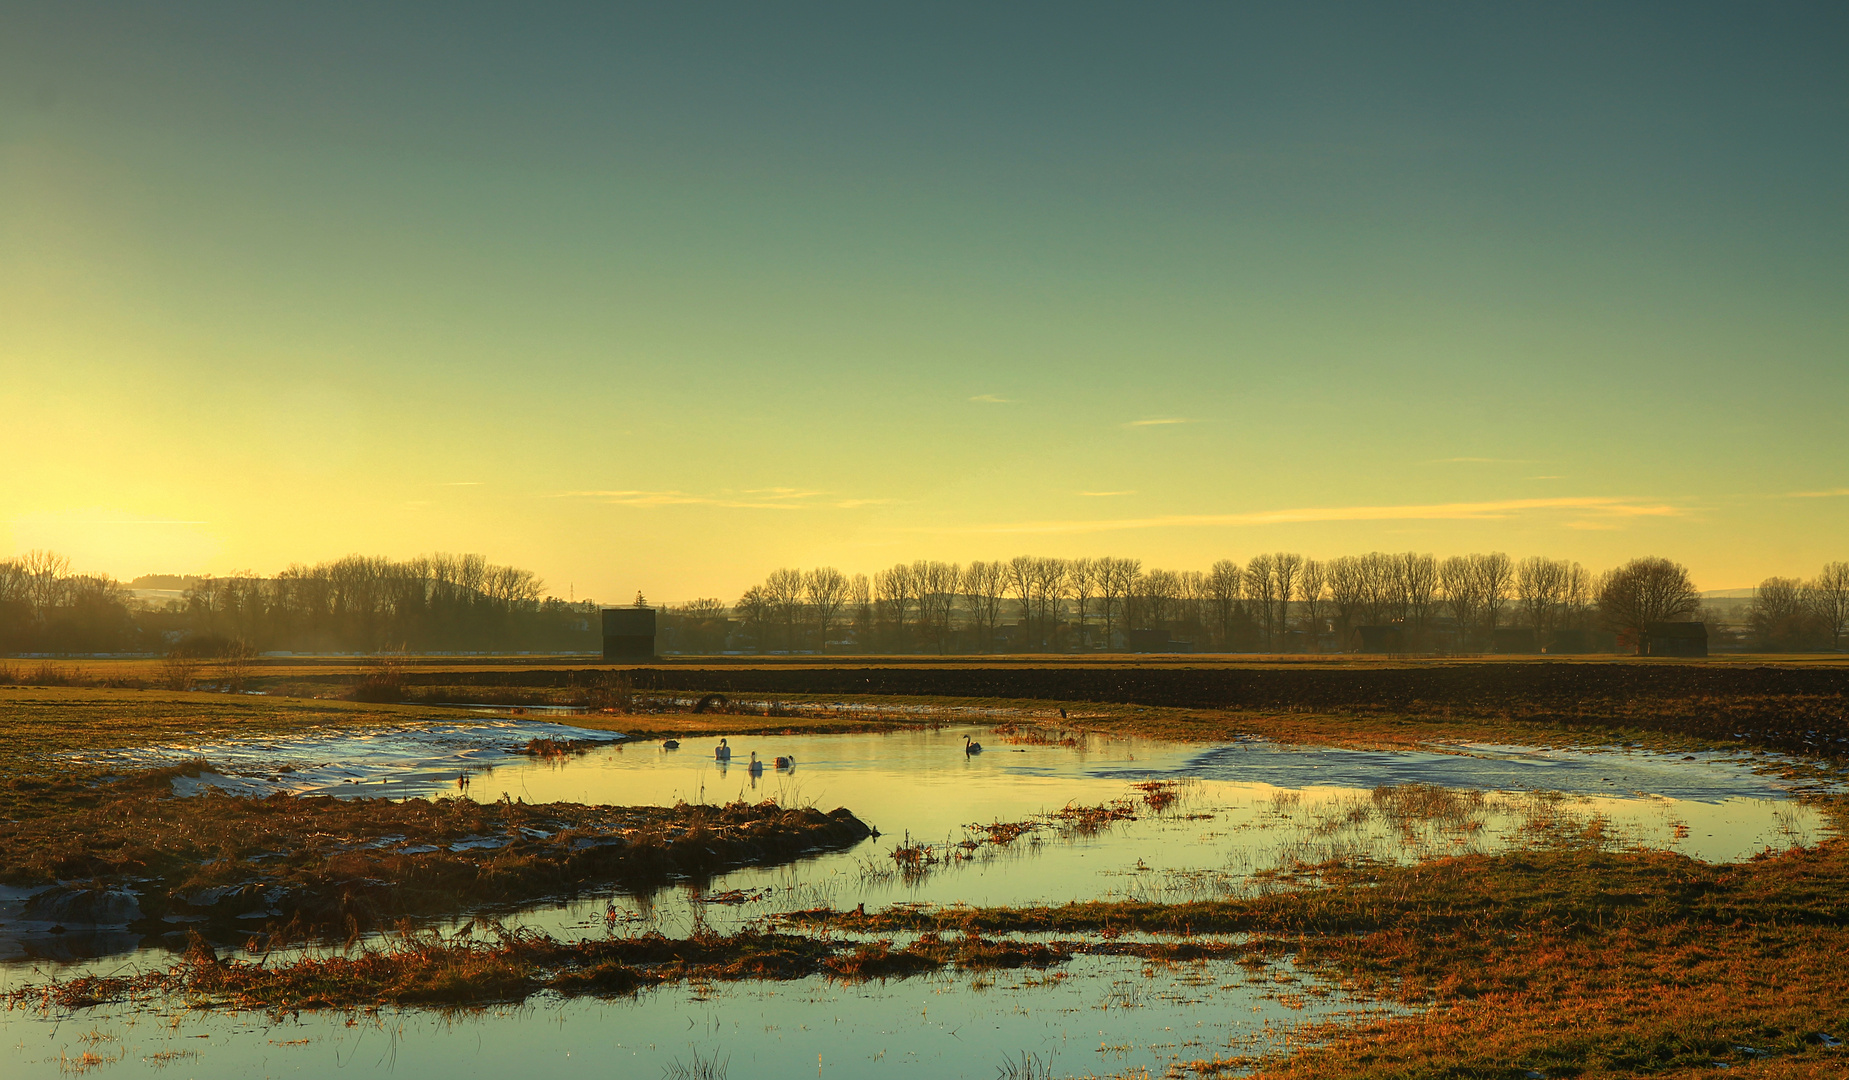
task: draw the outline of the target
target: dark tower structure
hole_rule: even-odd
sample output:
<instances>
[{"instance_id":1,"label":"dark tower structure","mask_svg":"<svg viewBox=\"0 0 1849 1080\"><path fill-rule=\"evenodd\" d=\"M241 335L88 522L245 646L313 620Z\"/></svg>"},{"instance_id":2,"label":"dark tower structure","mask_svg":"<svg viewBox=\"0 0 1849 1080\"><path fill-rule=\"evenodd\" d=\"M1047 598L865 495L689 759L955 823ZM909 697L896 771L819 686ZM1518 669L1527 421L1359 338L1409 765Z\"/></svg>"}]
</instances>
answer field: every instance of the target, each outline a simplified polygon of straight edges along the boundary
<instances>
[{"instance_id":1,"label":"dark tower structure","mask_svg":"<svg viewBox=\"0 0 1849 1080\"><path fill-rule=\"evenodd\" d=\"M626 607L602 609L603 657L607 661L651 660L655 658L656 625L656 611L651 608Z\"/></svg>"}]
</instances>

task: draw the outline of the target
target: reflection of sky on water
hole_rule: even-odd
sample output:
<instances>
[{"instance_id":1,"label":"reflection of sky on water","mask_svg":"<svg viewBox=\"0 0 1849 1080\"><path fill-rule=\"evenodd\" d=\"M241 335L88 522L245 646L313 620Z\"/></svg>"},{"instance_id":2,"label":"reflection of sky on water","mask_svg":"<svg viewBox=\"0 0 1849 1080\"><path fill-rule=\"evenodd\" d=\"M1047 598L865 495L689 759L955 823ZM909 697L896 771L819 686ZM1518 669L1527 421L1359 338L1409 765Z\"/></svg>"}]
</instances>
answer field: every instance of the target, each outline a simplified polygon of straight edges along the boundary
<instances>
[{"instance_id":1,"label":"reflection of sky on water","mask_svg":"<svg viewBox=\"0 0 1849 1080\"><path fill-rule=\"evenodd\" d=\"M1251 1040L1277 1045L1296 1024L1333 1018L1356 1007L1335 994L1308 993L1288 965L1252 975L1229 962L1146 966L1139 958L1081 956L1062 969L948 975L863 985L832 984L823 980L666 987L629 999L560 1001L548 996L527 1007L493 1009L446 1019L431 1012L387 1012L349 1025L346 1016L308 1013L271 1025L261 1014L151 1014L99 1008L57 1025L18 1011L0 1013L0 1059L10 1080L60 1075L60 1053L67 1064L85 1052L122 1056L111 1072L144 1073L165 1062L166 1074L209 1080L283 1075L386 1074L405 1080L467 1076L661 1077L673 1063L691 1064L694 1055L727 1059L729 1076L754 1080L879 1076L993 1080L1003 1059L1027 1053L1052 1060L1057 1075L1112 1074L1146 1064L1158 1077L1171 1060L1196 1060L1253 1048Z\"/></svg>"},{"instance_id":2,"label":"reflection of sky on water","mask_svg":"<svg viewBox=\"0 0 1849 1080\"><path fill-rule=\"evenodd\" d=\"M1696 760L1642 752L1580 753L1480 747L1472 756L1288 748L1260 743L1208 748L1144 740L1087 739L1078 747L1014 746L987 731L949 729L842 736L762 736L731 739L736 757L728 769L711 760L711 740L685 740L679 751L633 742L562 762L522 761L472 781L472 797L642 803L766 798L850 808L884 834L850 851L817 856L792 866L737 869L712 881L710 891L743 890L751 899L739 905L699 904L680 888L615 903L635 923L684 934L700 920L723 930L764 914L815 906L876 908L894 903L1001 905L1106 898L1178 901L1223 895L1288 855L1316 858L1362 851L1381 859L1496 850L1525 840L1524 825L1549 812L1585 822L1603 816L1621 841L1665 848L1710 861L1731 861L1821 838L1824 823L1813 808L1790 800L1775 781L1710 755ZM963 839L965 825L1018 820L1066 806L1141 796L1130 784L1149 778L1186 779L1178 804L1088 837L1069 837L1049 828L908 882L891 873L890 851L905 838L935 844ZM1369 804L1374 785L1418 781L1478 790L1469 780L1477 772L1512 792L1488 798L1478 828L1461 836L1430 827L1408 833L1379 818L1330 833L1317 827L1355 804ZM517 921L551 931L579 933L604 921L604 899L529 910ZM736 763L753 749L763 758L794 756L796 769L753 776ZM1558 777L1579 793L1560 798L1527 792L1542 777ZM986 752L966 759L961 736L972 732L985 742ZM1629 792L1680 791L1680 798Z\"/></svg>"},{"instance_id":3,"label":"reflection of sky on water","mask_svg":"<svg viewBox=\"0 0 1849 1080\"><path fill-rule=\"evenodd\" d=\"M1524 841L1524 827L1553 813L1583 823L1602 816L1620 839L1726 861L1819 838L1821 819L1772 780L1715 757L1474 747L1467 755L1293 748L1254 742L1207 747L1142 740L1085 739L1079 747L1014 745L984 729L734 738L729 768L712 760L712 738L688 739L674 752L653 743L616 744L564 759L529 759L504 750L552 726L529 721L439 726L428 739L346 732L337 742L255 740L203 748L217 768L257 781L352 793L454 790L454 768L471 769L470 797L646 804L764 799L849 807L885 834L854 848L777 867L740 869L711 882L709 893L740 889L746 903L706 904L684 885L646 896L598 895L532 906L507 920L567 937L604 933L610 909L620 933L654 928L680 936L701 923L723 930L796 908L906 902L1006 904L1108 897L1179 901L1246 889L1252 872L1288 858L1363 852L1388 859L1495 849ZM663 988L632 1002L556 1001L445 1020L428 1013L387 1014L378 1024L315 1016L273 1027L253 1016L185 1016L177 1029L149 1014L89 1010L62 1024L21 1013L0 1014L6 1076L49 1075L86 1050L143 1068L176 1051L187 1075L207 1077L352 1070L418 1077L531 1070L653 1076L693 1051L729 1057L733 1076L771 1077L821 1075L994 1076L1002 1056L1057 1051L1058 1070L1086 1075L1202 1058L1278 1026L1345 1008L1338 996L1288 994L1295 1010L1264 994L1233 964L1158 967L1146 978L1141 960L1081 956L1043 986L1040 973L948 976L882 985L838 986L822 981ZM932 844L963 838L965 825L1023 819L1066 806L1140 797L1134 781L1182 779L1175 805L1083 838L1047 829L909 882L892 873L891 849L905 837ZM166 961L165 946L106 931L0 942L0 983L33 979L32 965L67 976ZM1373 800L1375 786L1413 782L1511 794L1466 798L1469 825L1393 821ZM795 769L752 774L743 764L753 749L764 759L795 757ZM119 955L61 966L51 961L89 951ZM964 756L964 733L988 743L984 754Z\"/></svg>"}]
</instances>

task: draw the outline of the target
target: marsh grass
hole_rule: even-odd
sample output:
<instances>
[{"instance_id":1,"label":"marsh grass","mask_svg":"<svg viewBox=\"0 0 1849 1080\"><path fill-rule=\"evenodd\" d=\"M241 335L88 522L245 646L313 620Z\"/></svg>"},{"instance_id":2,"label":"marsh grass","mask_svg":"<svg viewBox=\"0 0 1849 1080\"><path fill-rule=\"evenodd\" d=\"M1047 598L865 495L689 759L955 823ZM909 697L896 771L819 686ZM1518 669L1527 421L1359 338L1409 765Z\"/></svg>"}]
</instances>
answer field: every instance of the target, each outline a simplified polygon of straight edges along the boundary
<instances>
[{"instance_id":1,"label":"marsh grass","mask_svg":"<svg viewBox=\"0 0 1849 1080\"><path fill-rule=\"evenodd\" d=\"M575 804L478 803L464 798L393 800L278 795L256 800L213 792L187 799L172 796L172 780L202 772L203 761L100 782L15 778L0 785L0 794L31 804L38 814L0 822L0 881L16 885L134 888L146 918L204 916L211 925L251 927L250 915L270 916L270 931L287 936L351 932L408 915L439 914L564 894L601 882L660 883L675 875L705 876L731 866L777 862L814 850L850 846L871 834L851 813L764 803L719 806L627 807Z\"/></svg>"},{"instance_id":2,"label":"marsh grass","mask_svg":"<svg viewBox=\"0 0 1849 1080\"><path fill-rule=\"evenodd\" d=\"M184 957L166 968L129 976L86 976L22 986L1 995L10 1007L66 1011L117 1002L149 1002L181 996L195 1007L247 1010L356 1009L392 1005L465 1006L523 1001L546 989L564 995L622 996L669 982L718 982L750 979L785 980L819 975L845 983L897 979L952 968L969 971L1056 966L1072 955L1055 944L988 939L972 932L949 938L929 932L902 946L889 939L854 941L749 930L730 935L701 932L680 940L654 933L563 942L543 934L479 920L450 936L403 926L383 944L248 960L220 954L207 940L193 933Z\"/></svg>"},{"instance_id":3,"label":"marsh grass","mask_svg":"<svg viewBox=\"0 0 1849 1080\"><path fill-rule=\"evenodd\" d=\"M1132 933L1173 934L1175 944L1204 941L1195 934L1239 935L1254 963L1285 956L1348 992L1412 1009L1397 1018L1313 1025L1288 1053L1217 1061L1203 1075L1244 1074L1285 1077L1517 1077L1531 1070L1547 1076L1624 1077L1756 1062L1771 1075L1840 1076L1847 1063L1818 1034L1841 1040L1849 1030L1849 841L1834 839L1732 865L1707 864L1669 852L1613 849L1597 830L1555 814L1543 842L1509 852L1438 857L1402 866L1342 861L1291 868L1296 884L1239 897L1177 904L1125 901L1014 908L896 908L876 914L810 913L797 918L861 934L909 929L945 932L1083 934L1101 946ZM1416 796L1382 801L1444 820L1459 809Z\"/></svg>"}]
</instances>

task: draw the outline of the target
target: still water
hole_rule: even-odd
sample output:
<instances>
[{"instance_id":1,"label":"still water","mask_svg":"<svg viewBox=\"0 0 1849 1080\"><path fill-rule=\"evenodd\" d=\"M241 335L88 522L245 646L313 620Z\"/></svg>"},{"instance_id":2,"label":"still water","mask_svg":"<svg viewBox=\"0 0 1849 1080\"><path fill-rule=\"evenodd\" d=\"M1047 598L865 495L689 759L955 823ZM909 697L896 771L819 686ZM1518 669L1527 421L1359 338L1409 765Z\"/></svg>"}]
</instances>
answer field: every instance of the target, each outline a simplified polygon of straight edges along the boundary
<instances>
[{"instance_id":1,"label":"still water","mask_svg":"<svg viewBox=\"0 0 1849 1080\"><path fill-rule=\"evenodd\" d=\"M713 739L603 745L563 760L506 754L532 724L437 729L422 752L402 733L342 734L339 747L302 740L166 749L206 755L227 787L289 783L315 790L647 804L775 799L788 805L847 806L883 834L852 849L636 895L606 892L500 913L507 922L566 936L656 929L677 936L703 925L726 931L800 908L911 903L1017 904L1103 898L1185 900L1250 891L1257 870L1344 854L1401 860L1534 843L1553 827L1598 825L1610 843L1664 848L1715 862L1817 841L1825 829L1815 810L1790 798L1781 781L1719 756L1455 746L1447 752L1364 752L1245 742L1206 747L1141 740L1084 738L1071 745L1022 744L974 726L869 734L739 737L729 765L713 760ZM419 1077L542 1071L546 1075L693 1075L700 1062L724 1061L732 1076L996 1077L1004 1057L1051 1056L1056 1075L1111 1075L1283 1044L1295 1026L1360 1008L1336 990L1285 968L1250 972L1226 961L1167 965L1120 957L1082 956L1051 972L958 975L851 986L821 980L665 987L619 1002L542 998L529 1007L449 1015L412 1011L360 1016L309 1014L276 1023L257 1015L93 1009L62 1018L0 1013L0 1061L8 1078L97 1069L210 1077L373 1072ZM130 938L81 961L72 941L0 926L0 979L7 984L164 962L164 948ZM1058 810L1115 803L1136 815L1095 830L1074 829ZM983 823L1029 821L1037 826L1009 845L955 846ZM901 873L893 848L929 844L934 864ZM1173 801L1153 806L1142 786L1171 780ZM750 770L749 753L794 763ZM1408 784L1432 785L1419 800L1402 798ZM964 754L964 735L986 743L982 754Z\"/></svg>"}]
</instances>

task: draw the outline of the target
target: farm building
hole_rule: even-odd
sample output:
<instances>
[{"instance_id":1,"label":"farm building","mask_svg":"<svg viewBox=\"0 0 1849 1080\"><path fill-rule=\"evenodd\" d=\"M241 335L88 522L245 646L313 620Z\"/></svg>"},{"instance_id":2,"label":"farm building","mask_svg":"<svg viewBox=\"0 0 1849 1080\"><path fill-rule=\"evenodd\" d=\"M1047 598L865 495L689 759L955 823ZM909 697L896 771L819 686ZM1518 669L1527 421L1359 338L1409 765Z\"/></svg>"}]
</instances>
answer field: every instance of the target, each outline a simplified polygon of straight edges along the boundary
<instances>
[{"instance_id":1,"label":"farm building","mask_svg":"<svg viewBox=\"0 0 1849 1080\"><path fill-rule=\"evenodd\" d=\"M656 610L643 607L602 609L603 656L606 661L650 660L656 657Z\"/></svg>"},{"instance_id":2,"label":"farm building","mask_svg":"<svg viewBox=\"0 0 1849 1080\"><path fill-rule=\"evenodd\" d=\"M1707 626L1700 622L1661 622L1649 624L1646 629L1647 655L1669 657L1704 657L1709 656Z\"/></svg>"}]
</instances>

